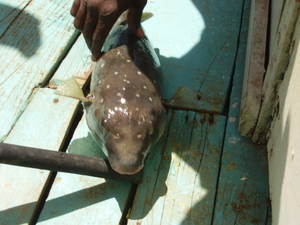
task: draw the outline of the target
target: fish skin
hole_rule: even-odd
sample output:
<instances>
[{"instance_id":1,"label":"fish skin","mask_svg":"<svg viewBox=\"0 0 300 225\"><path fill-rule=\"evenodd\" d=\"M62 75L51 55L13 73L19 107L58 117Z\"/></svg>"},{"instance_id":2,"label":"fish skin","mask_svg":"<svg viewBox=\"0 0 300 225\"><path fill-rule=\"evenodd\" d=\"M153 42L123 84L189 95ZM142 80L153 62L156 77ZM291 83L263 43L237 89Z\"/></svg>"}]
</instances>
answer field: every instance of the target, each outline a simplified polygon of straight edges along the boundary
<instances>
[{"instance_id":1,"label":"fish skin","mask_svg":"<svg viewBox=\"0 0 300 225\"><path fill-rule=\"evenodd\" d=\"M105 152L112 167L117 172L123 174L134 174L138 172L143 168L145 159L152 145L156 143L163 133L166 125L166 111L161 101L162 73L159 61L147 37L141 38L136 37L130 30L123 15L118 21L112 30L107 39L102 50L105 52L97 62L93 71L91 81L89 98L93 103L83 102L84 107L86 111L86 117L87 123L93 137Z\"/></svg>"}]
</instances>

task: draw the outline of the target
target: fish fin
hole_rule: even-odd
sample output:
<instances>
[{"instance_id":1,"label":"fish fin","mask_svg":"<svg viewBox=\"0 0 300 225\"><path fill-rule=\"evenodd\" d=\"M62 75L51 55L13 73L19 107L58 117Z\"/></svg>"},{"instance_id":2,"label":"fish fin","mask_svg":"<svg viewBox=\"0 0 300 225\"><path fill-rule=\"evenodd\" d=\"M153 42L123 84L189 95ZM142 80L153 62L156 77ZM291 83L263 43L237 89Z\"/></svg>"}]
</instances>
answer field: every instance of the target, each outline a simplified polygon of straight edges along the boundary
<instances>
[{"instance_id":1,"label":"fish fin","mask_svg":"<svg viewBox=\"0 0 300 225\"><path fill-rule=\"evenodd\" d=\"M200 105L198 101L197 96L192 90L185 86L181 86L174 94L171 100L169 101L168 105L178 108L181 108L195 110L200 110Z\"/></svg>"},{"instance_id":2,"label":"fish fin","mask_svg":"<svg viewBox=\"0 0 300 225\"><path fill-rule=\"evenodd\" d=\"M153 13L149 12L144 12L142 13L141 22L143 22L147 20L153 16Z\"/></svg>"},{"instance_id":3,"label":"fish fin","mask_svg":"<svg viewBox=\"0 0 300 225\"><path fill-rule=\"evenodd\" d=\"M62 82L57 88L57 90L53 93L59 95L73 98L81 101L88 102L88 100L86 99L80 86L77 82L74 77L72 77L62 81Z\"/></svg>"}]
</instances>

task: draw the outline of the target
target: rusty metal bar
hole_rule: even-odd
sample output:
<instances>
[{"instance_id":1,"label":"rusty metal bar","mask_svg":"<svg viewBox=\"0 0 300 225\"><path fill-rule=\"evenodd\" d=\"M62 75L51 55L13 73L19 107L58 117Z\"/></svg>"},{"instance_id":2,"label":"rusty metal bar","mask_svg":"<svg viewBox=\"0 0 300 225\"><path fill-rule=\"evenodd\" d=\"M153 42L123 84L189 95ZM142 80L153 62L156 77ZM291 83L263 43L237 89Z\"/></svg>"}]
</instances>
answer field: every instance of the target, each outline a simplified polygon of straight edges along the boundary
<instances>
[{"instance_id":1,"label":"rusty metal bar","mask_svg":"<svg viewBox=\"0 0 300 225\"><path fill-rule=\"evenodd\" d=\"M108 160L100 158L68 153L34 148L22 146L0 143L0 163L33 168L42 169L59 172L63 172L72 173L91 176L125 181L133 183L139 183L142 178L142 171L134 175L126 175L120 174L114 171L109 164Z\"/></svg>"}]
</instances>

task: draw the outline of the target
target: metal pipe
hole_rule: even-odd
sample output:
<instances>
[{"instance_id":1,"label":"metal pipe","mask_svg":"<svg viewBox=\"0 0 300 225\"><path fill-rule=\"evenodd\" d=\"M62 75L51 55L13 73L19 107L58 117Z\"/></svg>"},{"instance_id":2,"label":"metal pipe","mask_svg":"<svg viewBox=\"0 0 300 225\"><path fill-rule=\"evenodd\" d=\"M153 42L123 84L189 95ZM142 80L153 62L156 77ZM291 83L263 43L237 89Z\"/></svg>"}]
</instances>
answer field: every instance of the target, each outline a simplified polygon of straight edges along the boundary
<instances>
[{"instance_id":1,"label":"metal pipe","mask_svg":"<svg viewBox=\"0 0 300 225\"><path fill-rule=\"evenodd\" d=\"M50 170L51 171L72 173L91 176L125 181L133 183L138 183L141 181L143 173L141 170L138 174L131 175L126 175L120 174L114 171L109 164L108 160L100 158L68 153L34 148L2 143L0 143L0 163L40 169Z\"/></svg>"}]
</instances>

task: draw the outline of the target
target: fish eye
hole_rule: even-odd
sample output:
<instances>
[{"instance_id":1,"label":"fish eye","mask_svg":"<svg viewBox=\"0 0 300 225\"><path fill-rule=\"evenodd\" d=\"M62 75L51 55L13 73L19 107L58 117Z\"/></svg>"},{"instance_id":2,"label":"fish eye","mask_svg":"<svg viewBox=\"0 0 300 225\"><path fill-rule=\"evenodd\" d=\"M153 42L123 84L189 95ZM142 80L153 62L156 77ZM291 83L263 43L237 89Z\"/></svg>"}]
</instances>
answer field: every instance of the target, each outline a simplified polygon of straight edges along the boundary
<instances>
[{"instance_id":1,"label":"fish eye","mask_svg":"<svg viewBox=\"0 0 300 225\"><path fill-rule=\"evenodd\" d=\"M106 132L108 131L108 126L107 122L108 124L108 119L103 118L101 121L101 125L102 129Z\"/></svg>"},{"instance_id":2,"label":"fish eye","mask_svg":"<svg viewBox=\"0 0 300 225\"><path fill-rule=\"evenodd\" d=\"M92 102L93 101L95 96L93 95L95 94L90 94L92 93L88 94L86 97L86 99L88 102Z\"/></svg>"}]
</instances>

